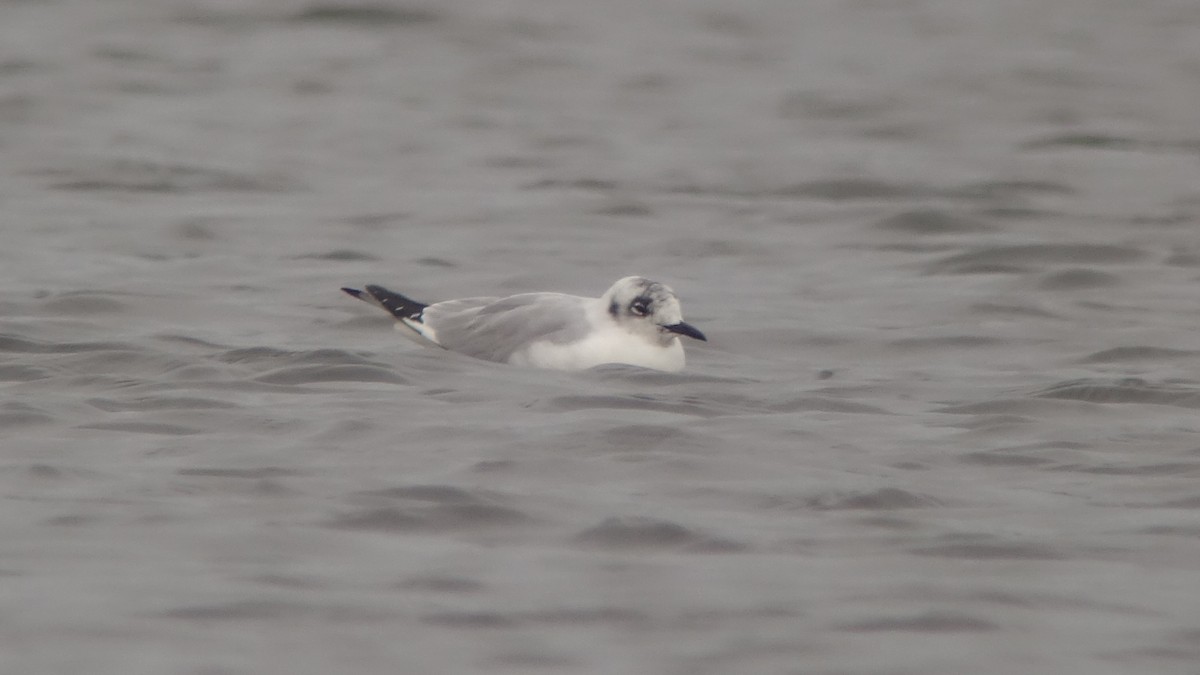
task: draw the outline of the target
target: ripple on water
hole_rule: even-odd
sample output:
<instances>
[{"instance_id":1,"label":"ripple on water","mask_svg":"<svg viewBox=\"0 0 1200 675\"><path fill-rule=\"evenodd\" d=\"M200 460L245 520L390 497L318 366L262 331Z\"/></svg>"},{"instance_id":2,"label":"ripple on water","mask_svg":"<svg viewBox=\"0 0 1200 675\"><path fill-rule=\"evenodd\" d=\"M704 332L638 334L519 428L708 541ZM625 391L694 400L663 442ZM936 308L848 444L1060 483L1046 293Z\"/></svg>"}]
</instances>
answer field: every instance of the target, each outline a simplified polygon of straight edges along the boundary
<instances>
[{"instance_id":1,"label":"ripple on water","mask_svg":"<svg viewBox=\"0 0 1200 675\"><path fill-rule=\"evenodd\" d=\"M1146 254L1139 249L1127 246L1079 243L1075 244L1037 244L1006 246L989 246L943 258L926 265L926 272L930 274L961 274L1008 273L1032 271L1050 264L1098 265L1127 263L1142 259Z\"/></svg>"},{"instance_id":2,"label":"ripple on water","mask_svg":"<svg viewBox=\"0 0 1200 675\"><path fill-rule=\"evenodd\" d=\"M716 376L693 372L672 373L623 364L603 364L584 371L582 376L609 381L629 382L649 386L664 386L698 384L733 384L751 382L753 381L745 378L733 378Z\"/></svg>"},{"instance_id":3,"label":"ripple on water","mask_svg":"<svg viewBox=\"0 0 1200 675\"><path fill-rule=\"evenodd\" d=\"M89 399L87 403L94 407L107 412L152 411L163 410L184 410L227 409L238 408L236 404L209 398L195 397L188 397L154 396L152 397L139 397L128 399L96 398Z\"/></svg>"},{"instance_id":4,"label":"ripple on water","mask_svg":"<svg viewBox=\"0 0 1200 675\"><path fill-rule=\"evenodd\" d=\"M396 588L401 590L424 591L439 593L466 594L479 592L486 589L486 585L479 581L468 577L439 574L429 574L410 577L396 584Z\"/></svg>"},{"instance_id":5,"label":"ripple on water","mask_svg":"<svg viewBox=\"0 0 1200 675\"><path fill-rule=\"evenodd\" d=\"M888 343L891 346L906 350L934 350L978 348L1010 344L1014 341L985 335L953 335L949 336L940 336L905 338L894 340Z\"/></svg>"},{"instance_id":6,"label":"ripple on water","mask_svg":"<svg viewBox=\"0 0 1200 675\"><path fill-rule=\"evenodd\" d=\"M1061 315L1053 313L1042 308L1029 305L983 302L971 305L970 309L971 313L1008 318L1018 317L1033 318L1065 319Z\"/></svg>"},{"instance_id":7,"label":"ripple on water","mask_svg":"<svg viewBox=\"0 0 1200 675\"><path fill-rule=\"evenodd\" d=\"M1013 451L1009 449L995 449L969 453L960 459L964 463L991 466L1029 467L1055 463L1055 460L1043 457Z\"/></svg>"},{"instance_id":8,"label":"ripple on water","mask_svg":"<svg viewBox=\"0 0 1200 675\"><path fill-rule=\"evenodd\" d=\"M856 414L876 414L889 415L893 413L875 406L834 398L814 396L801 396L779 401L769 401L762 406L764 410L775 412L804 412L808 411Z\"/></svg>"},{"instance_id":9,"label":"ripple on water","mask_svg":"<svg viewBox=\"0 0 1200 675\"><path fill-rule=\"evenodd\" d=\"M680 549L696 552L735 552L746 548L742 543L708 536L675 522L640 516L609 517L596 525L585 529L576 535L575 541L582 544L615 549L653 549L657 548Z\"/></svg>"},{"instance_id":10,"label":"ripple on water","mask_svg":"<svg viewBox=\"0 0 1200 675\"><path fill-rule=\"evenodd\" d=\"M0 381L15 382L27 382L50 378L54 375L53 371L45 368L20 364L12 364L8 365L0 365Z\"/></svg>"},{"instance_id":11,"label":"ripple on water","mask_svg":"<svg viewBox=\"0 0 1200 675\"><path fill-rule=\"evenodd\" d=\"M804 508L823 510L875 510L884 511L942 506L942 502L934 497L893 487L885 487L872 490L858 491L829 491L796 499L789 497L774 496L766 499L762 505L766 508L774 508L794 506L798 503Z\"/></svg>"},{"instance_id":12,"label":"ripple on water","mask_svg":"<svg viewBox=\"0 0 1200 675\"><path fill-rule=\"evenodd\" d=\"M890 632L953 633L960 632L979 632L996 630L1000 627L989 621L971 615L945 612L930 612L921 614L870 618L838 625L840 630L857 633Z\"/></svg>"},{"instance_id":13,"label":"ripple on water","mask_svg":"<svg viewBox=\"0 0 1200 675\"><path fill-rule=\"evenodd\" d=\"M560 626L564 625L629 627L642 624L649 620L649 616L643 612L618 606L589 606L577 607L570 606L544 610L530 611L452 611L429 613L422 617L422 622L443 626L468 629L480 628L484 629L507 628L525 625Z\"/></svg>"},{"instance_id":14,"label":"ripple on water","mask_svg":"<svg viewBox=\"0 0 1200 675\"><path fill-rule=\"evenodd\" d=\"M1061 560L1070 557L1064 552L1054 547L1030 542L1007 542L1006 541L967 541L912 548L909 552L920 556L976 560Z\"/></svg>"},{"instance_id":15,"label":"ripple on water","mask_svg":"<svg viewBox=\"0 0 1200 675\"><path fill-rule=\"evenodd\" d=\"M105 422L81 425L75 428L130 433L166 435L173 436L183 436L203 433L203 429L174 424L166 423L131 421L118 421L116 422Z\"/></svg>"},{"instance_id":16,"label":"ripple on water","mask_svg":"<svg viewBox=\"0 0 1200 675\"><path fill-rule=\"evenodd\" d=\"M105 314L124 313L128 311L129 305L123 301L98 292L85 291L64 293L43 303L41 308L51 313L72 316L95 314Z\"/></svg>"},{"instance_id":17,"label":"ripple on water","mask_svg":"<svg viewBox=\"0 0 1200 675\"><path fill-rule=\"evenodd\" d=\"M55 343L38 341L10 334L0 334L0 352L31 353L73 353L99 351L128 351L137 349L132 344L108 342L73 342Z\"/></svg>"},{"instance_id":18,"label":"ripple on water","mask_svg":"<svg viewBox=\"0 0 1200 675\"><path fill-rule=\"evenodd\" d=\"M906 234L912 234L932 236L937 235L984 232L996 229L995 227L971 217L937 209L920 209L899 212L884 219L874 225L878 229Z\"/></svg>"},{"instance_id":19,"label":"ripple on water","mask_svg":"<svg viewBox=\"0 0 1200 675\"><path fill-rule=\"evenodd\" d=\"M220 362L247 367L260 373L252 381L265 384L290 386L334 382L373 382L406 385L410 381L387 364L369 359L353 352L337 349L321 349L305 351L291 351L268 347L253 347L224 350L213 357Z\"/></svg>"},{"instance_id":20,"label":"ripple on water","mask_svg":"<svg viewBox=\"0 0 1200 675\"><path fill-rule=\"evenodd\" d=\"M945 196L977 200L989 200L1010 201L1032 195L1065 196L1074 194L1078 191L1069 184L1053 181L1031 180L987 180L968 184L945 192Z\"/></svg>"},{"instance_id":21,"label":"ripple on water","mask_svg":"<svg viewBox=\"0 0 1200 675\"><path fill-rule=\"evenodd\" d=\"M19 402L14 401L0 405L0 428L10 428L18 426L30 426L50 423L56 421L55 417L41 409ZM0 376L0 380L5 379Z\"/></svg>"},{"instance_id":22,"label":"ripple on water","mask_svg":"<svg viewBox=\"0 0 1200 675\"><path fill-rule=\"evenodd\" d=\"M1089 401L1078 399L1067 401L1050 401L1025 398L1004 398L987 401L949 406L936 409L932 412L957 415L1010 416L1036 416L1055 411L1055 405L1059 406L1064 414L1072 413L1077 414L1090 411L1101 413L1102 409L1090 405Z\"/></svg>"},{"instance_id":23,"label":"ripple on water","mask_svg":"<svg viewBox=\"0 0 1200 675\"><path fill-rule=\"evenodd\" d=\"M382 259L372 254L360 251L349 249L336 249L331 251L320 253L307 254L295 256L292 259L305 260L309 259L316 260L340 262L380 262Z\"/></svg>"},{"instance_id":24,"label":"ripple on water","mask_svg":"<svg viewBox=\"0 0 1200 675\"><path fill-rule=\"evenodd\" d=\"M266 599L248 599L221 603L193 605L184 605L162 612L160 616L171 619L211 622L220 621L257 621L306 618L335 622L358 621L377 621L390 616L383 612L358 607Z\"/></svg>"},{"instance_id":25,"label":"ripple on water","mask_svg":"<svg viewBox=\"0 0 1200 675\"><path fill-rule=\"evenodd\" d=\"M769 191L767 196L790 198L818 199L833 201L920 199L934 196L937 192L925 186L890 182L866 178L847 178L810 181L786 186Z\"/></svg>"},{"instance_id":26,"label":"ripple on water","mask_svg":"<svg viewBox=\"0 0 1200 675\"><path fill-rule=\"evenodd\" d=\"M615 447L624 450L652 448L666 445L673 448L703 447L701 440L696 436L679 428L665 425L633 424L613 427L600 432L598 439L608 447Z\"/></svg>"},{"instance_id":27,"label":"ripple on water","mask_svg":"<svg viewBox=\"0 0 1200 675\"><path fill-rule=\"evenodd\" d=\"M624 395L568 395L551 398L538 404L541 409L553 412L559 412L583 410L612 409L634 410L663 412L707 418L728 414L728 411L694 401L684 400L671 400L664 397Z\"/></svg>"},{"instance_id":28,"label":"ripple on water","mask_svg":"<svg viewBox=\"0 0 1200 675\"><path fill-rule=\"evenodd\" d=\"M0 465L0 474L15 475L23 480L47 482L70 481L80 480L91 481L103 476L100 472L71 467L63 467L39 462L30 464Z\"/></svg>"},{"instance_id":29,"label":"ripple on water","mask_svg":"<svg viewBox=\"0 0 1200 675\"><path fill-rule=\"evenodd\" d=\"M271 371L256 378L256 381L269 384L292 385L337 382L372 382L405 385L410 383L408 379L383 366L357 365L321 365L317 366L290 366Z\"/></svg>"},{"instance_id":30,"label":"ripple on water","mask_svg":"<svg viewBox=\"0 0 1200 675\"><path fill-rule=\"evenodd\" d=\"M277 366L284 365L380 365L380 364L356 353L338 349L321 349L306 351L290 351L272 347L261 346L255 347L231 349L216 355L216 359L224 363Z\"/></svg>"},{"instance_id":31,"label":"ripple on water","mask_svg":"<svg viewBox=\"0 0 1200 675\"><path fill-rule=\"evenodd\" d=\"M1094 379L1081 379L1065 381L1033 393L1032 397L1084 401L1092 403L1122 403L1166 405L1190 408L1200 408L1200 387L1182 384L1153 382L1137 378L1127 378L1116 380Z\"/></svg>"},{"instance_id":32,"label":"ripple on water","mask_svg":"<svg viewBox=\"0 0 1200 675\"><path fill-rule=\"evenodd\" d=\"M74 350L55 350L61 353L50 362L57 372L78 376L119 377L123 379L140 378L159 380L169 378L174 379L185 379L212 374L211 369L197 364L192 357L183 358L146 348L133 346L121 349L93 348Z\"/></svg>"},{"instance_id":33,"label":"ripple on water","mask_svg":"<svg viewBox=\"0 0 1200 675\"><path fill-rule=\"evenodd\" d=\"M1124 465L1107 463L1103 464L1070 464L1055 466L1050 470L1059 471L1067 471L1095 475L1124 476L1184 476L1195 474L1200 468L1200 462L1161 462L1163 463Z\"/></svg>"},{"instance_id":34,"label":"ripple on water","mask_svg":"<svg viewBox=\"0 0 1200 675\"><path fill-rule=\"evenodd\" d=\"M436 22L442 19L442 15L430 9L414 7L379 5L369 3L355 4L325 3L315 3L307 6L291 16L291 20L304 23L310 23L375 27L418 25Z\"/></svg>"},{"instance_id":35,"label":"ripple on water","mask_svg":"<svg viewBox=\"0 0 1200 675\"><path fill-rule=\"evenodd\" d=\"M1085 357L1081 361L1085 363L1122 363L1134 361L1167 361L1179 359L1193 359L1200 355L1200 351L1171 349L1148 346L1124 346L1096 352Z\"/></svg>"},{"instance_id":36,"label":"ripple on water","mask_svg":"<svg viewBox=\"0 0 1200 675\"><path fill-rule=\"evenodd\" d=\"M353 493L350 497L353 502L364 504L366 508L360 508L340 514L325 524L336 529L394 532L437 531L464 531L521 525L534 521L532 517L522 511L503 504L505 497L492 492L447 485L406 485L390 488Z\"/></svg>"},{"instance_id":37,"label":"ripple on water","mask_svg":"<svg viewBox=\"0 0 1200 675\"><path fill-rule=\"evenodd\" d=\"M187 468L179 469L176 473L182 476L197 476L231 478L253 479L257 480L302 475L305 473L295 469L271 466L264 467L234 468Z\"/></svg>"},{"instance_id":38,"label":"ripple on water","mask_svg":"<svg viewBox=\"0 0 1200 675\"><path fill-rule=\"evenodd\" d=\"M1117 275L1085 268L1078 268L1050 273L1042 277L1037 284L1038 290L1061 291L1107 288L1119 285L1121 281Z\"/></svg>"},{"instance_id":39,"label":"ripple on water","mask_svg":"<svg viewBox=\"0 0 1200 675\"><path fill-rule=\"evenodd\" d=\"M67 168L46 170L39 173L54 180L53 187L60 190L93 192L176 193L219 191L258 192L280 192L292 189L291 181L278 176L256 175L219 168L180 163L155 162L113 157L75 164Z\"/></svg>"}]
</instances>

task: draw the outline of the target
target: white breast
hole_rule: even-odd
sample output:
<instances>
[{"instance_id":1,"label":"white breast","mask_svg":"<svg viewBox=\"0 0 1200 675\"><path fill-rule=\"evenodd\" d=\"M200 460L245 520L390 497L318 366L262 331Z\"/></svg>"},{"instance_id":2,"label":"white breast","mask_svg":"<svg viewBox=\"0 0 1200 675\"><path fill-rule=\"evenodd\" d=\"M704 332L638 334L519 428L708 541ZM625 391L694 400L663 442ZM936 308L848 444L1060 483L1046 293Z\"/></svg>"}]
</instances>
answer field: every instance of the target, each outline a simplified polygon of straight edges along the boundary
<instances>
[{"instance_id":1,"label":"white breast","mask_svg":"<svg viewBox=\"0 0 1200 675\"><path fill-rule=\"evenodd\" d=\"M564 370L581 370L600 365L616 363L632 365L670 372L677 372L683 369L685 362L684 350L678 338L674 339L664 346L615 327L596 332L578 342L567 344L556 344L546 341L536 342L514 354L508 362L515 365Z\"/></svg>"}]
</instances>

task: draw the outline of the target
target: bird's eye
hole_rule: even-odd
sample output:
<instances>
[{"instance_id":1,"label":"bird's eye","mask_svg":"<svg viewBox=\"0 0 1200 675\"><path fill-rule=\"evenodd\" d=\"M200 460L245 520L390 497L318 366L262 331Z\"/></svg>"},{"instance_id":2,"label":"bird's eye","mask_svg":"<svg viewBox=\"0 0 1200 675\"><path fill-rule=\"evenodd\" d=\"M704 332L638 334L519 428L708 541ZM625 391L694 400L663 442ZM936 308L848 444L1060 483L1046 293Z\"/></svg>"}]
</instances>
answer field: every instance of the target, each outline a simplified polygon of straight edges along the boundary
<instances>
[{"instance_id":1,"label":"bird's eye","mask_svg":"<svg viewBox=\"0 0 1200 675\"><path fill-rule=\"evenodd\" d=\"M634 301L630 306L630 311L637 316L643 316L647 315L649 310L647 304L643 301Z\"/></svg>"}]
</instances>

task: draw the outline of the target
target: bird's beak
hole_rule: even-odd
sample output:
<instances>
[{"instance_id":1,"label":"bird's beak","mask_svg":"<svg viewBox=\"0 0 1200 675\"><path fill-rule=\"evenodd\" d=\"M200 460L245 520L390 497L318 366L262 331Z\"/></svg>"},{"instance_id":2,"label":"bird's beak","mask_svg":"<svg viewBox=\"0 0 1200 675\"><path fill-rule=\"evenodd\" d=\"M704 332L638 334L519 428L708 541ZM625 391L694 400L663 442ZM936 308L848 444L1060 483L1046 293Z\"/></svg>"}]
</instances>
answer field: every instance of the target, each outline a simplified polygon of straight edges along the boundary
<instances>
[{"instance_id":1,"label":"bird's beak","mask_svg":"<svg viewBox=\"0 0 1200 675\"><path fill-rule=\"evenodd\" d=\"M665 325L661 327L666 330L677 334L684 335L702 341L708 341L703 333L694 327L684 322L680 322L672 325Z\"/></svg>"}]
</instances>

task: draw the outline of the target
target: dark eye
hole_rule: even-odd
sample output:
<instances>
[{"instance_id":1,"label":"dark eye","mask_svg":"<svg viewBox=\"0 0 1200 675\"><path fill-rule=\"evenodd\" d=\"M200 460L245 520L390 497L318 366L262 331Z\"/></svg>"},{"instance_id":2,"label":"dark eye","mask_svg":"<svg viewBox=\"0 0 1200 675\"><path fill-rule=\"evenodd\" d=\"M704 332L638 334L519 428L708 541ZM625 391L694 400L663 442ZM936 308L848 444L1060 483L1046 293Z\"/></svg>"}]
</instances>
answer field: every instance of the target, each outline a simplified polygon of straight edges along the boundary
<instances>
[{"instance_id":1,"label":"dark eye","mask_svg":"<svg viewBox=\"0 0 1200 675\"><path fill-rule=\"evenodd\" d=\"M638 316L644 316L648 314L649 310L646 302L641 300L636 300L630 306L630 312Z\"/></svg>"}]
</instances>

